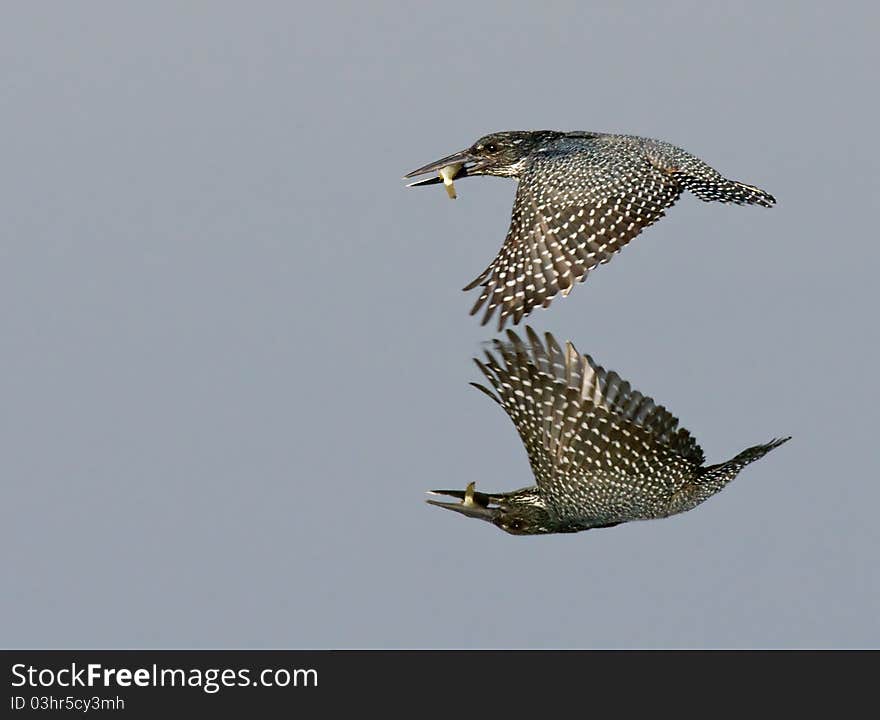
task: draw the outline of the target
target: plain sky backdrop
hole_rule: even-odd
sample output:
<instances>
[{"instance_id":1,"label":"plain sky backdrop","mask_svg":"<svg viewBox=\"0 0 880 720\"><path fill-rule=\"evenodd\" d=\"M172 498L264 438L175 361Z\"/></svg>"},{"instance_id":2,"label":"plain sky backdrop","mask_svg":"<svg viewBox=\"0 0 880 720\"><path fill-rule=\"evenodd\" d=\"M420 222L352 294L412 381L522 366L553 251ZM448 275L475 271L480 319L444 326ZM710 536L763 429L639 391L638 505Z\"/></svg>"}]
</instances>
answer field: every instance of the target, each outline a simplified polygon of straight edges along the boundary
<instances>
[{"instance_id":1,"label":"plain sky backdrop","mask_svg":"<svg viewBox=\"0 0 880 720\"><path fill-rule=\"evenodd\" d=\"M876 3L700 2L171 3L7 3L0 28L0 456L1 644L6 647L549 648L879 647L878 300L878 7ZM664 138L702 157L725 175L764 187L779 199L775 209L704 204L689 195L568 296L529 316L533 327L570 340L675 412L715 463L771 437L790 434L794 440L744 471L725 491L684 516L571 535L523 538L424 504L424 490L476 483L483 490L508 490L532 483L526 455L508 418L467 382L479 378L470 360L495 333L466 314L476 295L459 291L492 260L506 232L515 185L499 178L462 179L453 203L439 186L409 191L400 176L493 130L534 128L616 131Z\"/></svg>"}]
</instances>

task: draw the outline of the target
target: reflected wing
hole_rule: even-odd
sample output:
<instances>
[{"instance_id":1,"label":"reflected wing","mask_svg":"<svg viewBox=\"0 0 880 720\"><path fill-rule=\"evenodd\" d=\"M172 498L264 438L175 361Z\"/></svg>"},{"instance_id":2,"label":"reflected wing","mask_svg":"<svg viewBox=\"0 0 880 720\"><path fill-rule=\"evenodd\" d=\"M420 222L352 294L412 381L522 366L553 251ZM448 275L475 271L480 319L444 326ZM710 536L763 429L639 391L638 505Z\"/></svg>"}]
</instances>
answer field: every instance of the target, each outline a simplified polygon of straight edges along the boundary
<instances>
[{"instance_id":1,"label":"reflected wing","mask_svg":"<svg viewBox=\"0 0 880 720\"><path fill-rule=\"evenodd\" d=\"M587 355L580 355L570 342L562 349L550 333L543 341L528 327L525 341L509 330L506 342L495 340L484 361L475 360L491 386L476 385L502 406L513 422L524 444L538 485L545 488L555 483L588 483L592 473L612 473L635 480L649 475L676 477L702 466L704 455L689 431L679 427L677 418L626 382L617 373L604 370Z\"/></svg>"}]
</instances>

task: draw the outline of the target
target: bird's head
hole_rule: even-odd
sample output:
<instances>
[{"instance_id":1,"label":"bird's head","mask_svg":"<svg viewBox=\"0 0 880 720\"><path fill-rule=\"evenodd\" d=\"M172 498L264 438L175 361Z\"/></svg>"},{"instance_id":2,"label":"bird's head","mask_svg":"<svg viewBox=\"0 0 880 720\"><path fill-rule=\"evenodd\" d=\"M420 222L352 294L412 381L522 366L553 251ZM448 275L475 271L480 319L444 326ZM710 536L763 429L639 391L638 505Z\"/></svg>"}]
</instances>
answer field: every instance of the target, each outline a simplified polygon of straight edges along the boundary
<instances>
[{"instance_id":1,"label":"bird's head","mask_svg":"<svg viewBox=\"0 0 880 720\"><path fill-rule=\"evenodd\" d=\"M429 504L454 511L469 517L485 520L508 533L516 535L528 535L564 532L553 520L541 500L536 488L528 488L510 493L491 495L474 491L474 483L470 483L465 491L441 490L430 491L430 494L449 496L459 499L459 502L443 502L435 500L426 500Z\"/></svg>"},{"instance_id":2,"label":"bird's head","mask_svg":"<svg viewBox=\"0 0 880 720\"><path fill-rule=\"evenodd\" d=\"M407 174L405 179L429 173L436 173L442 169L451 166L461 166L454 174L455 179L478 175L492 175L506 177L517 177L522 171L525 159L545 144L565 135L557 131L504 131L490 134L480 138L468 148L430 163ZM412 187L433 184L442 181L437 177L409 184Z\"/></svg>"}]
</instances>

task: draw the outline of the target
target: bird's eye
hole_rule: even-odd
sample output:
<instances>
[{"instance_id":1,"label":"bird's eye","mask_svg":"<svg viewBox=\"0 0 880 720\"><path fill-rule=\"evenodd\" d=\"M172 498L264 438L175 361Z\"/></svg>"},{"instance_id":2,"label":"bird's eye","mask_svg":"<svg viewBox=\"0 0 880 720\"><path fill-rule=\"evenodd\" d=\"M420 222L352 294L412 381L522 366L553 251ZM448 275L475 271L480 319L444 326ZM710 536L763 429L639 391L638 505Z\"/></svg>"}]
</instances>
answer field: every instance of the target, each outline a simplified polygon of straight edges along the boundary
<instances>
[{"instance_id":1,"label":"bird's eye","mask_svg":"<svg viewBox=\"0 0 880 720\"><path fill-rule=\"evenodd\" d=\"M484 145L484 149L489 152L495 152L497 148L497 146L493 143L488 143Z\"/></svg>"},{"instance_id":2,"label":"bird's eye","mask_svg":"<svg viewBox=\"0 0 880 720\"><path fill-rule=\"evenodd\" d=\"M523 523L519 520L515 519L511 521L510 520L509 527L513 530L521 530L523 527Z\"/></svg>"}]
</instances>

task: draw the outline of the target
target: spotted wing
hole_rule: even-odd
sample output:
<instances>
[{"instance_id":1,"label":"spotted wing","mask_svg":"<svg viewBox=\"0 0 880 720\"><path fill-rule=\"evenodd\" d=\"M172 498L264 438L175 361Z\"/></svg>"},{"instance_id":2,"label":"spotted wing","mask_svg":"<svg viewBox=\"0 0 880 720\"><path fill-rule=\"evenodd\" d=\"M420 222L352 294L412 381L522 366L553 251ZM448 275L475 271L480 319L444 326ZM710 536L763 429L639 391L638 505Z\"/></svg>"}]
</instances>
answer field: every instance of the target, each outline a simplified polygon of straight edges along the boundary
<instances>
[{"instance_id":1,"label":"spotted wing","mask_svg":"<svg viewBox=\"0 0 880 720\"><path fill-rule=\"evenodd\" d=\"M543 488L574 482L589 483L591 474L618 474L623 480L651 475L674 478L694 473L704 460L703 452L692 436L669 411L632 387L615 372L605 370L586 355L579 354L569 342L563 350L550 333L542 340L528 327L525 341L509 330L506 342L495 340L484 361L476 361L492 388L475 384L503 407L515 425L524 444L538 485ZM567 488L558 495L571 494Z\"/></svg>"},{"instance_id":2,"label":"spotted wing","mask_svg":"<svg viewBox=\"0 0 880 720\"><path fill-rule=\"evenodd\" d=\"M681 194L681 182L672 173L660 168L643 152L634 151L630 144L599 137L579 144L575 150L538 153L520 177L508 234L497 256L485 271L464 289L468 291L480 285L481 292L470 313L475 314L483 308L482 324L486 324L498 311L498 328L502 329L510 317L515 325L538 305L547 306L558 293L568 294L575 282L584 280L590 270L600 263L604 263L645 228L660 219Z\"/></svg>"}]
</instances>

